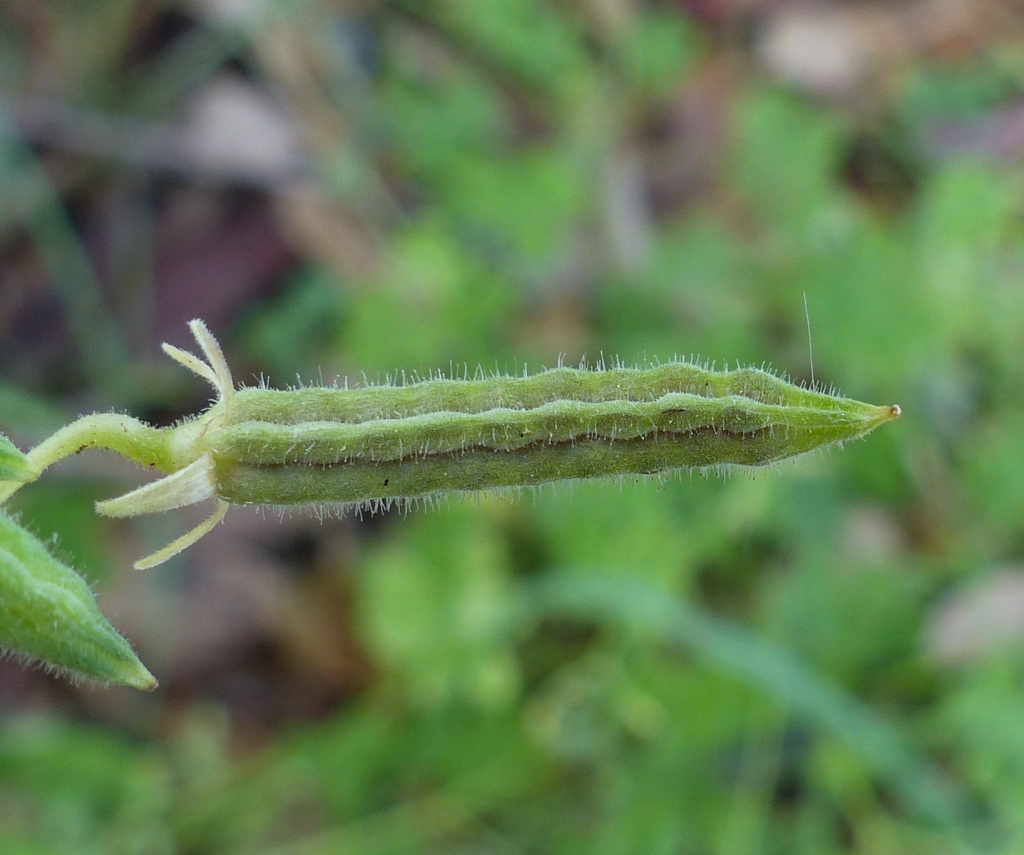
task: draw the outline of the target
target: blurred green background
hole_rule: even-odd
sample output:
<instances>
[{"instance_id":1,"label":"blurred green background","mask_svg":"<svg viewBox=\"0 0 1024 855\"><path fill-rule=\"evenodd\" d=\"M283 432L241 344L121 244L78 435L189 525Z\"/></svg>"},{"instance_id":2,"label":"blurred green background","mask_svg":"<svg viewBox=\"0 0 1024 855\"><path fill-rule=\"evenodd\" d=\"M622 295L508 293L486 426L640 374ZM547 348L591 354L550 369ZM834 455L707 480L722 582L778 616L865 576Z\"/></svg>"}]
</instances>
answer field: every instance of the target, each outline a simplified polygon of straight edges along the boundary
<instances>
[{"instance_id":1,"label":"blurred green background","mask_svg":"<svg viewBox=\"0 0 1024 855\"><path fill-rule=\"evenodd\" d=\"M162 425L204 408L209 390L159 354L161 340L187 346L186 320L203 317L221 338L239 382L377 378L399 370L521 369L616 354L629 363L696 355L723 365L766 363L802 382L811 380L808 309L815 380L866 402L902 404L904 417L861 443L751 476L575 486L447 503L442 509L338 521L233 509L225 525L170 564L143 575L130 564L195 524L203 510L127 522L96 518L91 504L141 483L140 473L100 453L69 461L17 496L16 509L92 581L103 608L162 682L154 695L76 685L0 661L0 851L6 854L635 853L1014 853L1024 851L1024 109L1024 18L1018 5L991 2L781 3L764 0L98 0L0 3L0 429L26 448L83 411L122 409Z\"/></svg>"}]
</instances>

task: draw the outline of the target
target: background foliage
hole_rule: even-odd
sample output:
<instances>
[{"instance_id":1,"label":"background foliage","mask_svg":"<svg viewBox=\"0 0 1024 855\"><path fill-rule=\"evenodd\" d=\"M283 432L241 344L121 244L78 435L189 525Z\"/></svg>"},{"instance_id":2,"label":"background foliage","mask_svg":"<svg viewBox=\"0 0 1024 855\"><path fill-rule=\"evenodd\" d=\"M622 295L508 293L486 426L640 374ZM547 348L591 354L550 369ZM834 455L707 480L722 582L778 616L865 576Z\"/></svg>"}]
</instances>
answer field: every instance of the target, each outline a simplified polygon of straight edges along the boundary
<instances>
[{"instance_id":1,"label":"background foliage","mask_svg":"<svg viewBox=\"0 0 1024 855\"><path fill-rule=\"evenodd\" d=\"M272 380L483 367L511 371L608 354L639 361L695 354L722 364L767 362L803 381L811 377L803 298L814 330L814 379L862 400L903 405L905 418L858 445L753 477L589 485L456 502L434 511L327 522L232 511L227 524L171 565L145 575L126 568L189 526L186 512L133 525L96 518L90 505L140 481L101 454L70 462L18 495L17 510L93 580L103 606L163 683L154 695L72 686L5 660L0 667L0 850L9 853L742 853L1015 853L1024 845L1024 536L1024 316L1021 154L1022 28L1011 4L913 2L871 5L649 0L292 0L277 2L98 1L0 5L0 428L26 447L78 413L122 407L159 424L200 410L206 390L158 355L159 340L185 344L187 319L203 316L225 342L237 378Z\"/></svg>"}]
</instances>

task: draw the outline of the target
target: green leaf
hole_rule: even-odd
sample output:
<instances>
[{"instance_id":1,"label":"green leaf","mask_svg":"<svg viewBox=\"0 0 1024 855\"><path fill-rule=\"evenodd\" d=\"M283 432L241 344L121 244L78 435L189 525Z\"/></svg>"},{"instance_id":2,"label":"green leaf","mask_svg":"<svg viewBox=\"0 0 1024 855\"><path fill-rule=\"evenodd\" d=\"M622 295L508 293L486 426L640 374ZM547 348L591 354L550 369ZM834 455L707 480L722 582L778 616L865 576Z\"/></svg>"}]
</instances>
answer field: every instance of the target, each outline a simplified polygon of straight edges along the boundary
<instances>
[{"instance_id":1,"label":"green leaf","mask_svg":"<svg viewBox=\"0 0 1024 855\"><path fill-rule=\"evenodd\" d=\"M82 577L52 556L42 543L7 514L0 513L0 646L77 677L149 690L155 688L157 682L138 659L128 643L101 614L90 589Z\"/></svg>"},{"instance_id":2,"label":"green leaf","mask_svg":"<svg viewBox=\"0 0 1024 855\"><path fill-rule=\"evenodd\" d=\"M970 828L969 805L960 787L932 766L901 731L832 681L809 668L790 653L740 627L657 590L630 579L595 578L593 574L565 571L550 576L526 592L523 616L537 618L553 613L565 613L606 624L623 625L691 650L725 673L731 674L785 702L794 714L837 739L891 788L895 796L918 815L949 828Z\"/></svg>"},{"instance_id":3,"label":"green leaf","mask_svg":"<svg viewBox=\"0 0 1024 855\"><path fill-rule=\"evenodd\" d=\"M38 474L25 455L4 435L0 434L0 481L12 481L25 482L33 480Z\"/></svg>"},{"instance_id":4,"label":"green leaf","mask_svg":"<svg viewBox=\"0 0 1024 855\"><path fill-rule=\"evenodd\" d=\"M677 12L649 10L640 12L634 25L626 31L619 50L624 72L631 81L654 95L668 96L695 65L702 52L698 32L689 19Z\"/></svg>"}]
</instances>

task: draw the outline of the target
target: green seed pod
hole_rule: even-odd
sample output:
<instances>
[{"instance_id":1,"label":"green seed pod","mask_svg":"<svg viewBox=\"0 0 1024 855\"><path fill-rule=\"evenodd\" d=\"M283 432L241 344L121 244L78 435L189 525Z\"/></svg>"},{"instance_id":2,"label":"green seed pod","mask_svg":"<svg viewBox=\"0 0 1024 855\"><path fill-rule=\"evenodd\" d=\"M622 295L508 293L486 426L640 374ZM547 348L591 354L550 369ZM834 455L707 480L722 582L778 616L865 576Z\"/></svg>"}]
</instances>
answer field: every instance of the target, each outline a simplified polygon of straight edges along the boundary
<instances>
[{"instance_id":1,"label":"green seed pod","mask_svg":"<svg viewBox=\"0 0 1024 855\"><path fill-rule=\"evenodd\" d=\"M897 406L874 406L792 384L761 369L718 371L685 361L644 368L558 368L531 376L434 379L406 383L278 391L265 388L236 389L218 344L199 320L190 325L206 360L166 344L165 352L213 385L218 399L206 413L173 428L154 429L124 415L87 416L59 432L27 455L34 472L84 447L107 447L168 475L161 479L96 507L101 513L121 517L161 511L215 498L217 509L204 523L136 566L154 566L193 543L222 519L229 504L306 505L333 510L374 509L456 493L531 486L556 481L617 476L648 476L685 469L710 470L760 467L865 436L876 427L901 415Z\"/></svg>"},{"instance_id":2,"label":"green seed pod","mask_svg":"<svg viewBox=\"0 0 1024 855\"><path fill-rule=\"evenodd\" d=\"M232 503L306 504L335 503L355 505L429 496L433 494L534 485L551 481L619 475L650 475L686 468L707 469L726 466L758 467L861 436L897 415L892 407L876 407L822 395L818 407L805 390L792 387L799 404L767 403L732 393L720 398L673 392L643 402L613 397L615 385L604 388L605 401L554 400L526 409L484 408L487 390L482 384L464 412L448 411L354 422L313 421L284 425L261 421L230 422L209 437L216 494ZM530 383L547 377L521 378L521 399L536 400ZM236 398L247 395L254 406L261 390L243 390ZM405 389L379 388L381 400ZM305 406L303 390L288 393ZM446 389L450 400L464 390ZM581 376L582 385L593 380L593 376Z\"/></svg>"},{"instance_id":3,"label":"green seed pod","mask_svg":"<svg viewBox=\"0 0 1024 855\"><path fill-rule=\"evenodd\" d=\"M0 510L0 646L16 654L39 660L51 667L75 677L151 690L157 682L138 659L127 642L100 613L88 585L77 573L53 557L42 543L5 513Z\"/></svg>"}]
</instances>

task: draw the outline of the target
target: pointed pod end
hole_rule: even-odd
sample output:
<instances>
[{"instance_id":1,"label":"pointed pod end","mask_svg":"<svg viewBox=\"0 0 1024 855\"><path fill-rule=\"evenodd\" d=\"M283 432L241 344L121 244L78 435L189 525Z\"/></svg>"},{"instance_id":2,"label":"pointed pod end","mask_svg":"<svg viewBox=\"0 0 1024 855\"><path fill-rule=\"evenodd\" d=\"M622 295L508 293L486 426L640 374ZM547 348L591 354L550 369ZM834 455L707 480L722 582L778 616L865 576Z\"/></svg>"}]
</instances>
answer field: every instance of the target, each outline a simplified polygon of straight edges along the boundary
<instances>
[{"instance_id":1,"label":"pointed pod end","mask_svg":"<svg viewBox=\"0 0 1024 855\"><path fill-rule=\"evenodd\" d=\"M902 413L901 407L898 405L876 406L869 420L869 431L885 423L900 417Z\"/></svg>"},{"instance_id":2,"label":"pointed pod end","mask_svg":"<svg viewBox=\"0 0 1024 855\"><path fill-rule=\"evenodd\" d=\"M884 406L880 408L883 412L883 414L879 421L880 424L898 418L903 414L900 406L895 404L890 406Z\"/></svg>"},{"instance_id":3,"label":"pointed pod end","mask_svg":"<svg viewBox=\"0 0 1024 855\"><path fill-rule=\"evenodd\" d=\"M158 682L151 672L144 666L127 641L101 616L92 630L92 638L88 638L79 630L78 637L66 642L56 654L46 655L34 650L26 651L27 655L39 659L46 665L76 681L93 681L102 686L119 685L142 691L152 691L157 688Z\"/></svg>"},{"instance_id":4,"label":"pointed pod end","mask_svg":"<svg viewBox=\"0 0 1024 855\"><path fill-rule=\"evenodd\" d=\"M125 671L119 678L117 682L132 688L144 691L152 691L156 689L158 685L156 678L137 659L135 663L136 667Z\"/></svg>"}]
</instances>

